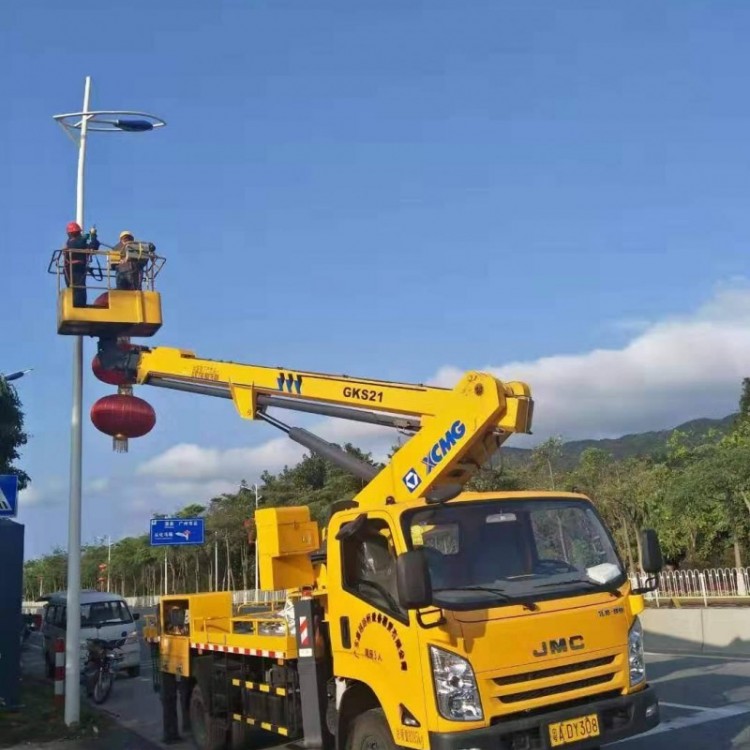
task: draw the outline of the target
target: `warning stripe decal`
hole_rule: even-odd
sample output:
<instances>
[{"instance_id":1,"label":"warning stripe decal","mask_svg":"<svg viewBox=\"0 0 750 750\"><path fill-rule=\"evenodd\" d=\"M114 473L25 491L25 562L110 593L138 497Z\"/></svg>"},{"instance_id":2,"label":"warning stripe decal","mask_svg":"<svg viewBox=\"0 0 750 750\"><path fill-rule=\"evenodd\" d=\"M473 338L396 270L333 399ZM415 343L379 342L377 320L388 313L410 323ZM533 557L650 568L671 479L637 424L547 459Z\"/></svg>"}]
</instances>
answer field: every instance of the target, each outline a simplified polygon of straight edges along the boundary
<instances>
[{"instance_id":1,"label":"warning stripe decal","mask_svg":"<svg viewBox=\"0 0 750 750\"><path fill-rule=\"evenodd\" d=\"M285 652L267 650L251 649L211 644L195 643L191 642L191 648L196 648L199 652L210 651L243 655L265 657L279 659L286 659Z\"/></svg>"},{"instance_id":2,"label":"warning stripe decal","mask_svg":"<svg viewBox=\"0 0 750 750\"><path fill-rule=\"evenodd\" d=\"M277 695L284 696L288 694L286 688L275 688L268 684L248 681L243 681L234 677L231 682L235 686L243 686L248 689L255 690L266 693L273 693Z\"/></svg>"},{"instance_id":3,"label":"warning stripe decal","mask_svg":"<svg viewBox=\"0 0 750 750\"><path fill-rule=\"evenodd\" d=\"M306 616L299 616L300 634L300 647L306 647L310 645L309 640L309 632L307 618Z\"/></svg>"},{"instance_id":4,"label":"warning stripe decal","mask_svg":"<svg viewBox=\"0 0 750 750\"><path fill-rule=\"evenodd\" d=\"M261 721L251 717L238 714L233 714L233 719L238 722L246 722L246 723L254 726L258 726L265 730L279 734L284 736L288 736L289 732L287 728Z\"/></svg>"}]
</instances>

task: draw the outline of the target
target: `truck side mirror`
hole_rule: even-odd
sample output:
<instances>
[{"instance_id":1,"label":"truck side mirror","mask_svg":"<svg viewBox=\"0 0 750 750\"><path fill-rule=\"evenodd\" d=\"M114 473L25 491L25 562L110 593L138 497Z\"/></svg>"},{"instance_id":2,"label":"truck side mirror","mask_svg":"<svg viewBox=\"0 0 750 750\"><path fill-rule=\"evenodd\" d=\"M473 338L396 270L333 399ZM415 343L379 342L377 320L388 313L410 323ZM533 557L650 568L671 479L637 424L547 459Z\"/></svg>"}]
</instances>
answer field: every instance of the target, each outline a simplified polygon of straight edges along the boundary
<instances>
[{"instance_id":1,"label":"truck side mirror","mask_svg":"<svg viewBox=\"0 0 750 750\"><path fill-rule=\"evenodd\" d=\"M432 589L430 575L425 555L421 549L406 551L397 557L397 588L399 600L402 606L408 609L419 609L430 605L432 601Z\"/></svg>"},{"instance_id":2,"label":"truck side mirror","mask_svg":"<svg viewBox=\"0 0 750 750\"><path fill-rule=\"evenodd\" d=\"M651 529L644 529L641 533L641 541L642 565L645 572L651 575L656 575L663 569L663 557L658 537L655 530Z\"/></svg>"}]
</instances>

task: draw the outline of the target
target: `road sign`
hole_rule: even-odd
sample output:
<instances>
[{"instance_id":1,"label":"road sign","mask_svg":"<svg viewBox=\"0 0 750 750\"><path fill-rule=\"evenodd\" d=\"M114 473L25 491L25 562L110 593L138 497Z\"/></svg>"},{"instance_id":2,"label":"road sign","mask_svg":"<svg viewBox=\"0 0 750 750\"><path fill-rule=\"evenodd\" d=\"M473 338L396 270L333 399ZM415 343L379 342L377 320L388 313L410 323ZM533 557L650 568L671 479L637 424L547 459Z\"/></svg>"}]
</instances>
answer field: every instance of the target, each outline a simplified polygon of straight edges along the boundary
<instances>
[{"instance_id":1,"label":"road sign","mask_svg":"<svg viewBox=\"0 0 750 750\"><path fill-rule=\"evenodd\" d=\"M151 546L194 545L203 544L205 540L205 518L166 518L164 519L152 519L150 527L150 542Z\"/></svg>"},{"instance_id":2,"label":"road sign","mask_svg":"<svg viewBox=\"0 0 750 750\"><path fill-rule=\"evenodd\" d=\"M18 495L18 477L15 475L0 475L0 517L14 517L17 515Z\"/></svg>"}]
</instances>

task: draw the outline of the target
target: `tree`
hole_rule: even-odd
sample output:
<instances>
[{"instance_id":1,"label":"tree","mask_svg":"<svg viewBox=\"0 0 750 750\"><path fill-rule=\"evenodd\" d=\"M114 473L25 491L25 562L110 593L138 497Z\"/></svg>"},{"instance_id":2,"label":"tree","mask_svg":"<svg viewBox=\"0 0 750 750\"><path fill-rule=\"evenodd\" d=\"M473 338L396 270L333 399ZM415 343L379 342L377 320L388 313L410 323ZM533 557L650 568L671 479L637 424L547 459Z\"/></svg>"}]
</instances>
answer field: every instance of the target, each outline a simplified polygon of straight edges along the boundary
<instances>
[{"instance_id":1,"label":"tree","mask_svg":"<svg viewBox=\"0 0 750 750\"><path fill-rule=\"evenodd\" d=\"M738 425L750 421L750 378L744 377L742 383L742 388L739 403L739 413L735 424Z\"/></svg>"},{"instance_id":2,"label":"tree","mask_svg":"<svg viewBox=\"0 0 750 750\"><path fill-rule=\"evenodd\" d=\"M19 489L25 488L30 481L28 474L13 464L20 456L19 449L27 443L28 437L24 430L24 416L16 389L0 376L0 474L15 474L18 478Z\"/></svg>"},{"instance_id":3,"label":"tree","mask_svg":"<svg viewBox=\"0 0 750 750\"><path fill-rule=\"evenodd\" d=\"M561 436L554 436L549 438L533 449L531 460L531 470L539 488L544 488L552 490L556 490L556 465L562 455L562 451L563 441Z\"/></svg>"}]
</instances>

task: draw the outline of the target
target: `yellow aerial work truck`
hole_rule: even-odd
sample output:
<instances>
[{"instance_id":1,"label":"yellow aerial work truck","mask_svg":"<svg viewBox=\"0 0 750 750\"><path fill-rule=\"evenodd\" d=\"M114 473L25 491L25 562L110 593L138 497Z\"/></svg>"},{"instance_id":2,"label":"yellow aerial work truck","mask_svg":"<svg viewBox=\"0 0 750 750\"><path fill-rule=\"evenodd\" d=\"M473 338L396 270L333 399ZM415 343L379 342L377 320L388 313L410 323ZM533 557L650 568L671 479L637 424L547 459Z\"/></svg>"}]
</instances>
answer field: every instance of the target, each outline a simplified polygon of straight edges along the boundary
<instances>
[{"instance_id":1,"label":"yellow aerial work truck","mask_svg":"<svg viewBox=\"0 0 750 750\"><path fill-rule=\"evenodd\" d=\"M533 400L525 383L504 383L484 372L469 372L451 389L201 359L186 350L139 347L117 337L152 336L161 326L160 295L152 287L157 266L147 268L145 290L113 290L111 268L106 273L107 294L89 308L73 308L57 256L59 334L99 336L98 365L118 376L109 379L231 399L242 418L262 420L284 431L292 439L354 473L366 483L354 499L334 505L322 531L304 507L269 508L256 512L262 588L287 592L277 606L239 611L229 592L166 596L159 601L158 654L166 741L176 740L178 695L183 703L183 724L200 750L250 748L274 735L297 746L333 750L535 750L539 748L593 748L646 731L659 723L658 700L646 679L640 614L646 589L633 590L610 533L589 499L576 493L461 493L465 484L511 434L530 432ZM393 427L411 437L378 469L305 430L288 426L267 412L273 407ZM642 566L653 576L661 569L661 552L654 532L642 533Z\"/></svg>"},{"instance_id":2,"label":"yellow aerial work truck","mask_svg":"<svg viewBox=\"0 0 750 750\"><path fill-rule=\"evenodd\" d=\"M181 694L195 746L203 750L252 747L269 731L290 742L339 750L393 750L395 746L425 750L526 750L555 747L592 748L645 731L659 723L658 701L646 679L640 614L644 591L633 591L611 536L590 500L579 494L540 492L460 493L463 485L512 433L530 432L533 400L525 383L502 383L487 373L468 372L452 390L200 359L190 352L167 348L119 347L102 338L98 355L105 366L127 372L139 383L231 398L242 417L264 420L368 482L354 499L335 505L322 532L305 507L268 508L256 512L261 588L287 591L286 601L247 612L234 609L230 592L166 596L159 602L159 653L167 740L177 733L176 694ZM267 413L268 408L284 408L396 427L412 435L380 470L302 429L289 427ZM653 575L661 568L661 553L654 532L644 531L643 566Z\"/></svg>"}]
</instances>

